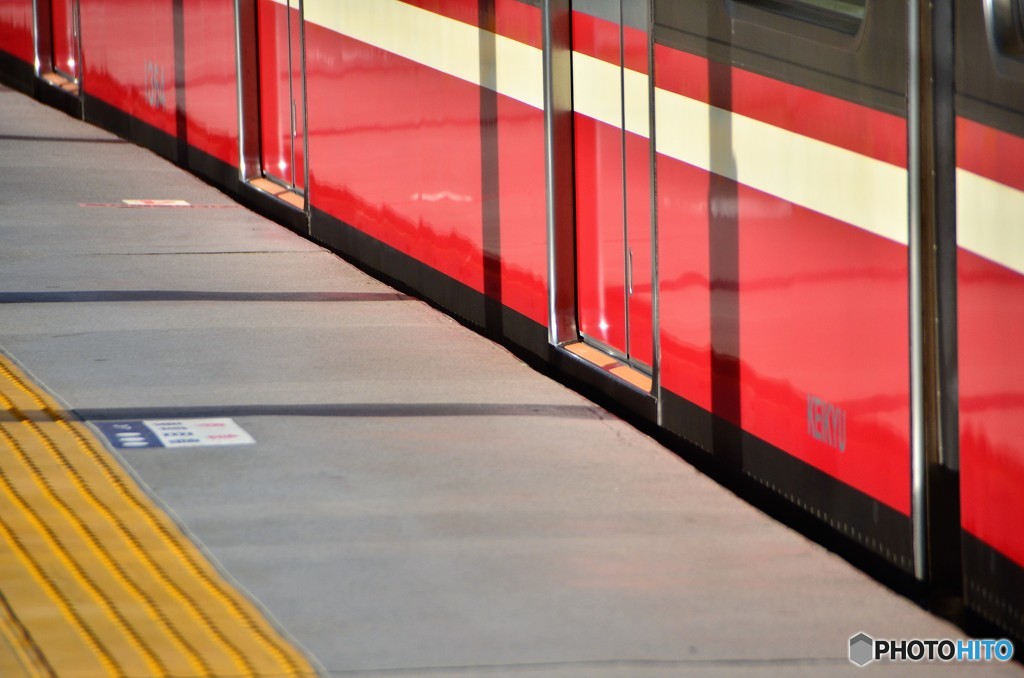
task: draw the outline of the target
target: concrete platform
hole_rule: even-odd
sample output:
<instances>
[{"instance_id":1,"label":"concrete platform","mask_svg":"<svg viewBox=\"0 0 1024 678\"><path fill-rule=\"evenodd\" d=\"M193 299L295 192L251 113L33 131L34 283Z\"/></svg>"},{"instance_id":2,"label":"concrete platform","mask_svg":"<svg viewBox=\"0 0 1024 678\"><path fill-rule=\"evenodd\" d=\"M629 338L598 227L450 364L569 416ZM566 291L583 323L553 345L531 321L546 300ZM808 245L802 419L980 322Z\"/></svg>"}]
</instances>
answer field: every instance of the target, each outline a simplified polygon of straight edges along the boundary
<instances>
[{"instance_id":1,"label":"concrete platform","mask_svg":"<svg viewBox=\"0 0 1024 678\"><path fill-rule=\"evenodd\" d=\"M636 430L446 317L364 275L332 254L237 206L208 186L144 151L0 87L0 346L86 421L230 416L256 440L254 445L122 451L121 458L224 570L331 676L855 676L872 669L890 675L1024 675L1020 664L898 664L858 669L847 661L848 639L861 630L876 638L961 638L964 632L896 595L833 554L760 513ZM181 199L206 208L117 208L123 199Z\"/></svg>"}]
</instances>

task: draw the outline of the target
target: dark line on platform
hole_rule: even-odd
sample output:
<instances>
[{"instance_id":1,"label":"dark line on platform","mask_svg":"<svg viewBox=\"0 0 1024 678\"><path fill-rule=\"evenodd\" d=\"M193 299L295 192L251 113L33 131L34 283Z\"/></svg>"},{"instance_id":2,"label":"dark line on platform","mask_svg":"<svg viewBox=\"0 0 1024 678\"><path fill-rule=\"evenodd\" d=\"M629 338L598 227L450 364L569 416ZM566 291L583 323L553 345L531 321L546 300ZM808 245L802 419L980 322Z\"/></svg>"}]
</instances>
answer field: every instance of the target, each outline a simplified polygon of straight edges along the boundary
<instances>
[{"instance_id":1,"label":"dark line on platform","mask_svg":"<svg viewBox=\"0 0 1024 678\"><path fill-rule=\"evenodd\" d=\"M547 417L577 419L597 419L601 417L593 405L556 405L516 403L345 403L341 404L250 405L106 408L102 409L75 409L76 414L87 421L115 420L164 419L273 416L361 418L497 416Z\"/></svg>"},{"instance_id":2,"label":"dark line on platform","mask_svg":"<svg viewBox=\"0 0 1024 678\"><path fill-rule=\"evenodd\" d=\"M117 302L187 301L248 302L375 302L412 300L410 296L395 292L256 292L234 292L154 290L150 291L80 291L0 293L0 304L74 303Z\"/></svg>"},{"instance_id":3,"label":"dark line on platform","mask_svg":"<svg viewBox=\"0 0 1024 678\"><path fill-rule=\"evenodd\" d=\"M70 143L96 143L119 144L128 144L129 142L123 139L116 138L112 139L82 138L22 135L0 134L0 141L6 140L15 141L34 141L47 142Z\"/></svg>"}]
</instances>

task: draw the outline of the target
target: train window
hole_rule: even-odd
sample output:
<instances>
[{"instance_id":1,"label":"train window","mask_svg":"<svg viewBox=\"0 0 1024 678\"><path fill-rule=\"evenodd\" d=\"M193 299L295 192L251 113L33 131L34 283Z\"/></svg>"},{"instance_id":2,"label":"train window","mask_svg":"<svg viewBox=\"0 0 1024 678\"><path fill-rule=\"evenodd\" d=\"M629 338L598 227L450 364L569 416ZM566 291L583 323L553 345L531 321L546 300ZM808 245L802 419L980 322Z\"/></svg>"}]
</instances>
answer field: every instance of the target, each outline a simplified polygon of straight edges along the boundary
<instances>
[{"instance_id":1,"label":"train window","mask_svg":"<svg viewBox=\"0 0 1024 678\"><path fill-rule=\"evenodd\" d=\"M992 42L1001 55L1024 61L1024 0L988 0L986 8L990 23Z\"/></svg>"},{"instance_id":2,"label":"train window","mask_svg":"<svg viewBox=\"0 0 1024 678\"><path fill-rule=\"evenodd\" d=\"M799 20L831 28L852 35L859 30L865 15L867 0L738 0L745 4L756 6L767 11L792 17Z\"/></svg>"}]
</instances>

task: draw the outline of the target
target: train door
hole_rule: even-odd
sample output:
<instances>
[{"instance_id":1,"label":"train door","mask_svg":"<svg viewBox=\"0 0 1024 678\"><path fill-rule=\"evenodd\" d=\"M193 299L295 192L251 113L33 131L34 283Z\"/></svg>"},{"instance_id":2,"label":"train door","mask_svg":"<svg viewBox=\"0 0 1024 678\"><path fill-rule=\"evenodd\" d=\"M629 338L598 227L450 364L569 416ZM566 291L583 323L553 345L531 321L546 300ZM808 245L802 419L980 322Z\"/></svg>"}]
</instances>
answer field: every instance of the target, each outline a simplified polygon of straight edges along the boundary
<instances>
[{"instance_id":1,"label":"train door","mask_svg":"<svg viewBox=\"0 0 1024 678\"><path fill-rule=\"evenodd\" d=\"M651 193L651 161L649 137L649 4L624 0L573 0L572 5L572 74L575 176L577 323L583 340L645 372L650 372L653 361L652 305L653 297Z\"/></svg>"},{"instance_id":2,"label":"train door","mask_svg":"<svg viewBox=\"0 0 1024 678\"><path fill-rule=\"evenodd\" d=\"M966 605L1019 637L1024 636L1024 540L1020 539L1024 510L1024 367L1019 354L1024 334L1024 244L1020 226L1024 207L1024 108L1024 1L956 0L952 20L955 29L956 241L959 419L959 458L964 594Z\"/></svg>"},{"instance_id":3,"label":"train door","mask_svg":"<svg viewBox=\"0 0 1024 678\"><path fill-rule=\"evenodd\" d=\"M79 0L52 0L51 7L52 63L53 71L73 82L78 83L80 70L79 27Z\"/></svg>"},{"instance_id":4,"label":"train door","mask_svg":"<svg viewBox=\"0 0 1024 678\"><path fill-rule=\"evenodd\" d=\"M257 46L259 69L259 94L260 160L264 177L297 194L304 193L306 184L305 101L305 85L303 56L304 34L302 26L302 0L258 0L257 13Z\"/></svg>"},{"instance_id":5,"label":"train door","mask_svg":"<svg viewBox=\"0 0 1024 678\"><path fill-rule=\"evenodd\" d=\"M35 52L37 73L42 79L74 96L78 96L81 71L79 0L36 0L33 5L35 28Z\"/></svg>"}]
</instances>

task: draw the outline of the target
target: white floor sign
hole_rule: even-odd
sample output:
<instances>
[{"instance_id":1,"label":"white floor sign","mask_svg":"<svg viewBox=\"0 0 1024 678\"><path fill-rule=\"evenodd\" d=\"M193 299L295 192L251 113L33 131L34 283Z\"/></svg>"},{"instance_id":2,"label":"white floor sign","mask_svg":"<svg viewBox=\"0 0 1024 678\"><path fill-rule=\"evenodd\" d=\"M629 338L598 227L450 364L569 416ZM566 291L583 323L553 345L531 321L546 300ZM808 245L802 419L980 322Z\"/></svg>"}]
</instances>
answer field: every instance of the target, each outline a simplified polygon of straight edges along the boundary
<instances>
[{"instance_id":1,"label":"white floor sign","mask_svg":"<svg viewBox=\"0 0 1024 678\"><path fill-rule=\"evenodd\" d=\"M210 418L206 419L173 419L95 422L96 425L115 448L124 449L159 447L167 448L251 444L256 443L252 437L230 418Z\"/></svg>"}]
</instances>

